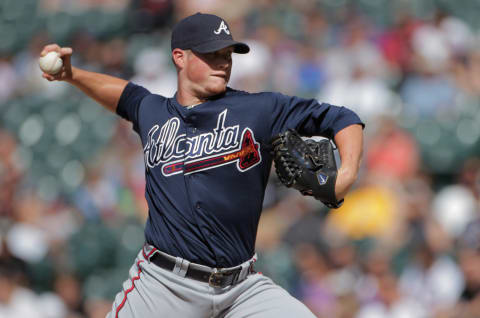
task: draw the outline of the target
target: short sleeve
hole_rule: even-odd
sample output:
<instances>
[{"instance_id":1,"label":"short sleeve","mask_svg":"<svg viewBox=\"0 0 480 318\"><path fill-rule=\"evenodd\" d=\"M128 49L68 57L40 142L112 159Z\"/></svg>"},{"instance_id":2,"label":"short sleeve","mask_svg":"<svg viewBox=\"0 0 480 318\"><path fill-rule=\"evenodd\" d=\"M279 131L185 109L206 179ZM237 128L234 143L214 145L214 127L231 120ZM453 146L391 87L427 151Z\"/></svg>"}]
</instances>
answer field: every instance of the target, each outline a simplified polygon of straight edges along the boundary
<instances>
[{"instance_id":1,"label":"short sleeve","mask_svg":"<svg viewBox=\"0 0 480 318\"><path fill-rule=\"evenodd\" d=\"M315 99L305 99L294 96L289 96L278 93L272 93L273 103L273 108L272 112L273 116L272 129L273 136L291 128L297 130L302 136L322 136L332 138L341 130L349 125L360 124L364 128L364 124L356 113L345 107L332 105L325 103L320 103Z\"/></svg>"},{"instance_id":2,"label":"short sleeve","mask_svg":"<svg viewBox=\"0 0 480 318\"><path fill-rule=\"evenodd\" d=\"M118 115L127 120L133 123L133 129L138 132L138 125L139 117L138 119L139 108L144 97L151 94L148 90L141 86L129 82L123 91L119 100L116 111Z\"/></svg>"}]
</instances>

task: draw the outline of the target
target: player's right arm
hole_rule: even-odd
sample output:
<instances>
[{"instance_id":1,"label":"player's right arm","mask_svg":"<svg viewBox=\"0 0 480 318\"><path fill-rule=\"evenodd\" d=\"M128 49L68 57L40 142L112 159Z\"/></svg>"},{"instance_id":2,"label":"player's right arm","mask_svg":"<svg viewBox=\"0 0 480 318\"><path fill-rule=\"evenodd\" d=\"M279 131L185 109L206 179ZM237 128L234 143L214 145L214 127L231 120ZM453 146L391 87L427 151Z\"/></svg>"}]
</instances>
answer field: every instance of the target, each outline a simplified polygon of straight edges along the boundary
<instances>
[{"instance_id":1,"label":"player's right arm","mask_svg":"<svg viewBox=\"0 0 480 318\"><path fill-rule=\"evenodd\" d=\"M54 75L50 75L46 73L41 74L44 78L50 81L65 81L75 86L107 109L115 113L119 101L123 91L128 83L128 81L115 77L103 74L87 71L71 66L71 57L73 50L67 47L61 47L56 44L51 44L44 47L41 53L42 56L52 51L58 52L63 61L63 66L60 72Z\"/></svg>"}]
</instances>

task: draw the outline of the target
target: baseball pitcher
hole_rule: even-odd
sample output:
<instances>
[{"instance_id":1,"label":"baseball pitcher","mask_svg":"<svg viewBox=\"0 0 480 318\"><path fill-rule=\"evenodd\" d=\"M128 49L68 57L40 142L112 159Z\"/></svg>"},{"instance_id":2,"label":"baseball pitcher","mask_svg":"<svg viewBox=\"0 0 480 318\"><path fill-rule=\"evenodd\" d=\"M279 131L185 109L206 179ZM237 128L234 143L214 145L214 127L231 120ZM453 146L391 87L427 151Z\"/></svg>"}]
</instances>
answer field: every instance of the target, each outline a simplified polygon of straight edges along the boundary
<instances>
[{"instance_id":1,"label":"baseball pitcher","mask_svg":"<svg viewBox=\"0 0 480 318\"><path fill-rule=\"evenodd\" d=\"M312 195L332 208L338 207L357 176L362 152L363 124L357 115L348 109L297 97L268 92L252 94L227 87L232 67L232 53L245 54L250 50L248 45L234 40L227 22L215 15L197 13L182 20L174 27L171 37L172 60L177 70L177 91L174 97L166 98L125 80L73 67L70 62L72 49L52 44L44 47L41 56L55 51L62 60L61 70L53 75L46 72L41 76L50 81L65 81L75 86L109 110L131 122L143 145L146 185L145 194L150 212L145 227L145 244L138 254L121 291L117 294L108 317L226 317L231 318L254 317L315 317L306 307L267 277L255 271L255 242L265 188L274 159L280 179L287 185L299 189L303 194ZM325 136L333 140L338 148L341 161L339 168L331 164L332 158L329 147L304 141L300 136Z\"/></svg>"}]
</instances>

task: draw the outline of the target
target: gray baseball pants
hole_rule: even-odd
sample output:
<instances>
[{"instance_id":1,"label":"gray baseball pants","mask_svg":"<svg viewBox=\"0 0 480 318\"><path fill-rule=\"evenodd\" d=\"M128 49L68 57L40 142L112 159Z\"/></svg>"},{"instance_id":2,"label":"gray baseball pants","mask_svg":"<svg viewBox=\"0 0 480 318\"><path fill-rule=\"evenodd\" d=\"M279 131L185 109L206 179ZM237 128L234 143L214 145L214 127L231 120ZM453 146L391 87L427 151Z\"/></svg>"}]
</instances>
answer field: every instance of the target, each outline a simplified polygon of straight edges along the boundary
<instances>
[{"instance_id":1,"label":"gray baseball pants","mask_svg":"<svg viewBox=\"0 0 480 318\"><path fill-rule=\"evenodd\" d=\"M106 318L147 318L151 317L166 318L172 317L193 318L243 318L247 317L278 318L286 317L305 318L311 318L315 317L307 307L267 277L259 273L248 273L249 262L244 263L241 278L235 285L222 288L211 287L208 283L184 277L185 268L171 271L164 269L149 261L149 253L153 248L147 244L139 253L134 264L129 271L129 279L123 283L123 290L116 295L111 311Z\"/></svg>"}]
</instances>

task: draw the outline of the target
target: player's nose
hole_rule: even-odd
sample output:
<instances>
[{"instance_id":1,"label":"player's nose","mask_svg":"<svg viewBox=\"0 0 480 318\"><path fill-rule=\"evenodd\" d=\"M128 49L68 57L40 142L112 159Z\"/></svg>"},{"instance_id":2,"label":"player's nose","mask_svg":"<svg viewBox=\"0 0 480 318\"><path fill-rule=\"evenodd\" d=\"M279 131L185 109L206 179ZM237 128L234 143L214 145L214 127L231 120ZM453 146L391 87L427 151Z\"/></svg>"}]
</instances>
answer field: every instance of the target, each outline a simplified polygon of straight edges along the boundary
<instances>
[{"instance_id":1,"label":"player's nose","mask_svg":"<svg viewBox=\"0 0 480 318\"><path fill-rule=\"evenodd\" d=\"M217 65L219 69L223 70L227 70L231 67L232 63L232 61L227 59L221 59Z\"/></svg>"},{"instance_id":2,"label":"player's nose","mask_svg":"<svg viewBox=\"0 0 480 318\"><path fill-rule=\"evenodd\" d=\"M230 55L226 55L226 54L224 55L219 55L216 60L217 67L223 70L227 69L231 66L232 62L232 59Z\"/></svg>"}]
</instances>

